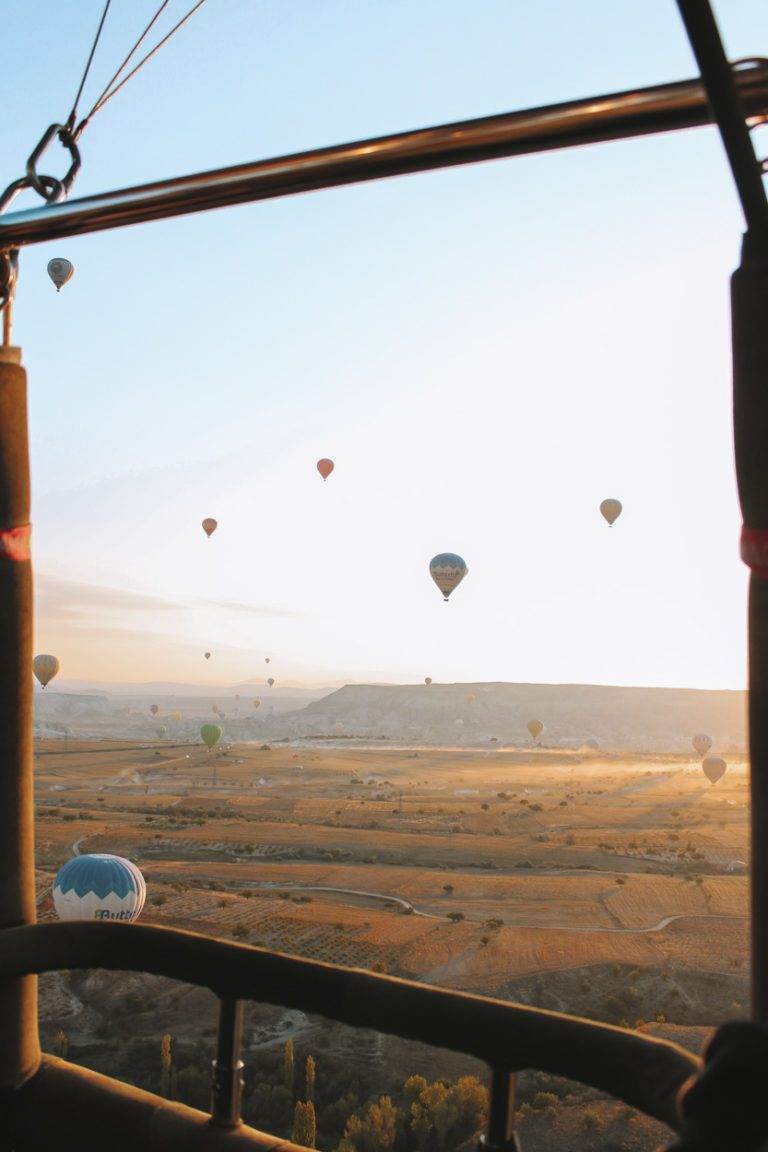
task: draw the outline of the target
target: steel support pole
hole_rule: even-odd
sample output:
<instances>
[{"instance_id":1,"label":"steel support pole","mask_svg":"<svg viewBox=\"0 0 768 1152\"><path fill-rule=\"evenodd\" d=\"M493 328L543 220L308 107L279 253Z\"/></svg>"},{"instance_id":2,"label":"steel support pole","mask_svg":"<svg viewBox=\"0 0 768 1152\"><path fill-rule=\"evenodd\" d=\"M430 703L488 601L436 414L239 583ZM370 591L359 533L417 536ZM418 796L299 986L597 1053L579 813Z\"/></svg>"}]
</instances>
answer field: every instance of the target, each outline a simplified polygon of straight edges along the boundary
<instances>
[{"instance_id":1,"label":"steel support pole","mask_svg":"<svg viewBox=\"0 0 768 1152\"><path fill-rule=\"evenodd\" d=\"M27 423L26 378L19 349L4 343L0 348L0 948L2 948L2 929L35 921L34 824L32 762L32 577L29 553L30 490ZM37 978L27 976L0 983L0 1094L17 1089L37 1071L40 1061L37 1021Z\"/></svg>"},{"instance_id":2,"label":"steel support pole","mask_svg":"<svg viewBox=\"0 0 768 1152\"><path fill-rule=\"evenodd\" d=\"M216 1058L213 1062L211 1125L222 1128L237 1128L241 1123L242 1073L244 1065L241 1058L243 1011L243 1001L222 997L219 1003L219 1014Z\"/></svg>"},{"instance_id":3,"label":"steel support pole","mask_svg":"<svg viewBox=\"0 0 768 1152\"><path fill-rule=\"evenodd\" d=\"M749 743L751 770L751 893L752 969L752 1009L754 1018L768 1023L768 244L747 234L744 241L741 265L731 279L732 310L734 429L737 478L745 530L742 551L752 567L749 597Z\"/></svg>"}]
</instances>

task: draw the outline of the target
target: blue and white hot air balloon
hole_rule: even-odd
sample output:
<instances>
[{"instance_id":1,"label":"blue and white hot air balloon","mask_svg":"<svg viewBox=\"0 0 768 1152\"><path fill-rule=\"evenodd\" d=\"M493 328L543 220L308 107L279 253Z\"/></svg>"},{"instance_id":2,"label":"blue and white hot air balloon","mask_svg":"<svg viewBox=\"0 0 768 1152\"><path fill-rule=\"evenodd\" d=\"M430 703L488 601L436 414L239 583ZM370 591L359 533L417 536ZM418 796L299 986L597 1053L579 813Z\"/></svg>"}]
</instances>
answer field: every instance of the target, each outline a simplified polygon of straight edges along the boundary
<instances>
[{"instance_id":1,"label":"blue and white hot air balloon","mask_svg":"<svg viewBox=\"0 0 768 1152\"><path fill-rule=\"evenodd\" d=\"M444 553L436 556L432 559L429 566L430 574L442 593L446 603L452 591L457 587L468 571L467 565L461 556L451 553Z\"/></svg>"},{"instance_id":2,"label":"blue and white hot air balloon","mask_svg":"<svg viewBox=\"0 0 768 1152\"><path fill-rule=\"evenodd\" d=\"M70 859L58 871L53 888L53 897L56 913L61 920L101 920L132 921L138 918L144 906L146 895L146 884L140 869L129 860L115 855L96 853L86 854Z\"/></svg>"}]
</instances>

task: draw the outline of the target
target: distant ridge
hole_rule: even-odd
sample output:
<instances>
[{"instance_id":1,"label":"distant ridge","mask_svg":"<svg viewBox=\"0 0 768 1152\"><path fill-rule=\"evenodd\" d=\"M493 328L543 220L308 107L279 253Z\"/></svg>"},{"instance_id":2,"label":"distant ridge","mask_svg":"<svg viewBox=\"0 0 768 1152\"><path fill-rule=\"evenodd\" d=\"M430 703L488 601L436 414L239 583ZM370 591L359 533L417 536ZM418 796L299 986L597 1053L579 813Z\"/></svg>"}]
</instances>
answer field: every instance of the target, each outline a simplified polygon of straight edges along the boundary
<instances>
[{"instance_id":1,"label":"distant ridge","mask_svg":"<svg viewBox=\"0 0 768 1152\"><path fill-rule=\"evenodd\" d=\"M601 748L669 751L689 749L693 733L708 732L719 750L742 751L745 746L745 694L740 691L684 689L568 684L522 684L482 682L422 685L348 685L295 712L285 712L266 721L266 732L274 738L321 735L436 743L487 745L494 736L498 742L527 746L533 744L525 726L532 717L543 721L542 746L576 748L589 740L597 740Z\"/></svg>"}]
</instances>

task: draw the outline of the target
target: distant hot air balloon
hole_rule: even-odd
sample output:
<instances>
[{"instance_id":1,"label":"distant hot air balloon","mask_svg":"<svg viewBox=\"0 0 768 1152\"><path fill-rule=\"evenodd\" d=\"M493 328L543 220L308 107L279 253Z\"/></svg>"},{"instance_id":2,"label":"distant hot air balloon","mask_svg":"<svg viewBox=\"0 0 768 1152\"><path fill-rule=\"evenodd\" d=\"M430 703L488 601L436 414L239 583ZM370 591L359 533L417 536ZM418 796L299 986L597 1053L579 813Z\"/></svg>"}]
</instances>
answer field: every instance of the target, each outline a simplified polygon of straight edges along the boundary
<instances>
[{"instance_id":1,"label":"distant hot air balloon","mask_svg":"<svg viewBox=\"0 0 768 1152\"><path fill-rule=\"evenodd\" d=\"M622 513L622 505L620 500L609 498L602 501L600 505L600 512L611 527Z\"/></svg>"},{"instance_id":2,"label":"distant hot air balloon","mask_svg":"<svg viewBox=\"0 0 768 1152\"><path fill-rule=\"evenodd\" d=\"M183 714L178 711L171 714L171 719L175 722L181 722L183 719Z\"/></svg>"},{"instance_id":3,"label":"distant hot air balloon","mask_svg":"<svg viewBox=\"0 0 768 1152\"><path fill-rule=\"evenodd\" d=\"M218 725L212 724L203 724L200 731L202 740L209 750L213 748L219 741L222 735L222 730Z\"/></svg>"},{"instance_id":4,"label":"distant hot air balloon","mask_svg":"<svg viewBox=\"0 0 768 1152\"><path fill-rule=\"evenodd\" d=\"M720 757L706 757L702 764L702 768L709 781L713 784L717 783L725 773L727 769L726 761Z\"/></svg>"},{"instance_id":5,"label":"distant hot air balloon","mask_svg":"<svg viewBox=\"0 0 768 1152\"><path fill-rule=\"evenodd\" d=\"M498 742L498 738L494 736L490 738L490 742L492 743L496 743Z\"/></svg>"},{"instance_id":6,"label":"distant hot air balloon","mask_svg":"<svg viewBox=\"0 0 768 1152\"><path fill-rule=\"evenodd\" d=\"M335 466L333 461L327 458L322 458L317 463L316 468L325 482L334 469Z\"/></svg>"},{"instance_id":7,"label":"distant hot air balloon","mask_svg":"<svg viewBox=\"0 0 768 1152\"><path fill-rule=\"evenodd\" d=\"M462 557L452 553L443 553L436 556L432 559L429 566L430 574L442 593L446 603L451 594L468 572L468 568Z\"/></svg>"},{"instance_id":8,"label":"distant hot air balloon","mask_svg":"<svg viewBox=\"0 0 768 1152\"><path fill-rule=\"evenodd\" d=\"M475 702L476 698L475 694L471 693L467 693L464 698L466 703L470 705Z\"/></svg>"},{"instance_id":9,"label":"distant hot air balloon","mask_svg":"<svg viewBox=\"0 0 768 1152\"><path fill-rule=\"evenodd\" d=\"M53 885L53 900L57 914L61 920L101 920L134 921L140 916L146 897L146 885L140 869L131 861L116 855L95 853L80 855L69 860L59 869Z\"/></svg>"},{"instance_id":10,"label":"distant hot air balloon","mask_svg":"<svg viewBox=\"0 0 768 1152\"><path fill-rule=\"evenodd\" d=\"M426 686L430 686L433 682L431 677L427 676L424 681L424 682Z\"/></svg>"},{"instance_id":11,"label":"distant hot air balloon","mask_svg":"<svg viewBox=\"0 0 768 1152\"><path fill-rule=\"evenodd\" d=\"M544 725L540 720L532 719L527 724L527 728L532 738L537 739L544 729Z\"/></svg>"},{"instance_id":12,"label":"distant hot air balloon","mask_svg":"<svg viewBox=\"0 0 768 1152\"><path fill-rule=\"evenodd\" d=\"M254 699L253 701L253 705L254 709L258 709L259 708L261 704L261 700L259 699Z\"/></svg>"},{"instance_id":13,"label":"distant hot air balloon","mask_svg":"<svg viewBox=\"0 0 768 1152\"><path fill-rule=\"evenodd\" d=\"M48 274L58 292L72 277L75 270L72 264L69 260L62 258L53 258L48 262L47 269Z\"/></svg>"},{"instance_id":14,"label":"distant hot air balloon","mask_svg":"<svg viewBox=\"0 0 768 1152\"><path fill-rule=\"evenodd\" d=\"M55 677L59 670L60 665L58 660L55 656L47 654L41 654L34 657L32 666L34 674L44 689L51 679Z\"/></svg>"},{"instance_id":15,"label":"distant hot air balloon","mask_svg":"<svg viewBox=\"0 0 768 1152\"><path fill-rule=\"evenodd\" d=\"M269 687L273 686L275 682L274 678L268 678L267 683Z\"/></svg>"},{"instance_id":16,"label":"distant hot air balloon","mask_svg":"<svg viewBox=\"0 0 768 1152\"><path fill-rule=\"evenodd\" d=\"M210 538L217 528L218 524L217 520L213 518L205 518L202 522L202 526L206 536Z\"/></svg>"},{"instance_id":17,"label":"distant hot air balloon","mask_svg":"<svg viewBox=\"0 0 768 1152\"><path fill-rule=\"evenodd\" d=\"M155 704L154 704L150 706L150 711L153 716L157 715L159 711L159 706Z\"/></svg>"},{"instance_id":18,"label":"distant hot air balloon","mask_svg":"<svg viewBox=\"0 0 768 1152\"><path fill-rule=\"evenodd\" d=\"M165 737L167 733L167 729L165 726L161 726L156 729L157 736L161 739Z\"/></svg>"},{"instance_id":19,"label":"distant hot air balloon","mask_svg":"<svg viewBox=\"0 0 768 1152\"><path fill-rule=\"evenodd\" d=\"M695 750L699 755L704 756L708 752L712 745L712 740L710 736L705 734L695 734L692 740L692 743Z\"/></svg>"},{"instance_id":20,"label":"distant hot air balloon","mask_svg":"<svg viewBox=\"0 0 768 1152\"><path fill-rule=\"evenodd\" d=\"M265 663L268 664L270 663L271 659L270 657L266 657L265 659Z\"/></svg>"},{"instance_id":21,"label":"distant hot air balloon","mask_svg":"<svg viewBox=\"0 0 768 1152\"><path fill-rule=\"evenodd\" d=\"M211 656L211 652L209 651L208 651L204 653L204 656L206 660L209 660Z\"/></svg>"},{"instance_id":22,"label":"distant hot air balloon","mask_svg":"<svg viewBox=\"0 0 768 1152\"><path fill-rule=\"evenodd\" d=\"M459 718L454 721L456 727L463 727L464 723L463 719Z\"/></svg>"}]
</instances>

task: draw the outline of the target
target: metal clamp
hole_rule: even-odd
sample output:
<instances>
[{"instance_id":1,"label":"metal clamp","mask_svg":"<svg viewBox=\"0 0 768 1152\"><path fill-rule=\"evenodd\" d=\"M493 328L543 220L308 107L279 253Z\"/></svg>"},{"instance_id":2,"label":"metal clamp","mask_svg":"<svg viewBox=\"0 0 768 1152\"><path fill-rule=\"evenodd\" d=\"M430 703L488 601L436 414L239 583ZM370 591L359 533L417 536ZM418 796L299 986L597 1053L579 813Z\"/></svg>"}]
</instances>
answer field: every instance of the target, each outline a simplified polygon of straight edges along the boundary
<instances>
[{"instance_id":1,"label":"metal clamp","mask_svg":"<svg viewBox=\"0 0 768 1152\"><path fill-rule=\"evenodd\" d=\"M26 175L11 183L0 197L0 213L6 209L21 191L30 188L37 192L46 202L52 204L60 201L68 194L81 167L81 157L70 125L53 123L46 131L29 157L26 164ZM62 179L37 172L37 164L56 136L70 155L70 166Z\"/></svg>"}]
</instances>

